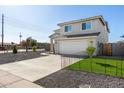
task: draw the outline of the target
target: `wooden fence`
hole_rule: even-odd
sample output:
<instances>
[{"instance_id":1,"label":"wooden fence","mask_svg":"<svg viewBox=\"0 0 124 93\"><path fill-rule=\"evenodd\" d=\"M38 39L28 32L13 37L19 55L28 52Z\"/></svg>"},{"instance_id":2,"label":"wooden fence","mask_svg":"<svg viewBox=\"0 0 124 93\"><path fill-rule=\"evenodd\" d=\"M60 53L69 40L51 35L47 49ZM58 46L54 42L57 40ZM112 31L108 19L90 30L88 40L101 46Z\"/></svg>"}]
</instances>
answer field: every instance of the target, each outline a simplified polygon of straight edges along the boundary
<instances>
[{"instance_id":1,"label":"wooden fence","mask_svg":"<svg viewBox=\"0 0 124 93\"><path fill-rule=\"evenodd\" d=\"M105 44L100 44L99 47L99 51L98 55L103 56L124 56L124 43L109 43Z\"/></svg>"}]
</instances>

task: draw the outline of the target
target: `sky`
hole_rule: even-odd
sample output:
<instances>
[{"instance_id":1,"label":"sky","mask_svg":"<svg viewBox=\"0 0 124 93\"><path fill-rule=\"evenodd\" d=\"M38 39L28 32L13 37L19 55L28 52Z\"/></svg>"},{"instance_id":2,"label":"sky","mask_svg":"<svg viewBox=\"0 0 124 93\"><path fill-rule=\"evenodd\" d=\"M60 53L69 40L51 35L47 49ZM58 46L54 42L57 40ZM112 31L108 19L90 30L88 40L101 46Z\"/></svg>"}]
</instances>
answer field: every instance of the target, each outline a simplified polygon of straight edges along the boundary
<instances>
[{"instance_id":1,"label":"sky","mask_svg":"<svg viewBox=\"0 0 124 93\"><path fill-rule=\"evenodd\" d=\"M53 30L60 28L56 25L59 23L69 21L86 18L99 15L102 15L106 21L108 21L110 31L109 38L109 42L115 42L123 39L119 37L122 36L124 33L124 6L104 6L96 5L98 6L93 5L88 6L84 5L81 6L77 5L74 6L70 5L66 6L62 5L58 6L52 5L53 6L47 5L49 6L41 5L34 5L30 6L0 6L0 26L1 24L1 17L3 13L5 17L4 18L4 41L7 42L12 42L19 43L20 41L19 35L21 31L22 36L22 40L26 39L27 37L31 37L35 39L39 42L50 42L49 37L53 32ZM0 36L1 34L1 25L0 27ZM1 40L1 35L0 37L0 42Z\"/></svg>"}]
</instances>

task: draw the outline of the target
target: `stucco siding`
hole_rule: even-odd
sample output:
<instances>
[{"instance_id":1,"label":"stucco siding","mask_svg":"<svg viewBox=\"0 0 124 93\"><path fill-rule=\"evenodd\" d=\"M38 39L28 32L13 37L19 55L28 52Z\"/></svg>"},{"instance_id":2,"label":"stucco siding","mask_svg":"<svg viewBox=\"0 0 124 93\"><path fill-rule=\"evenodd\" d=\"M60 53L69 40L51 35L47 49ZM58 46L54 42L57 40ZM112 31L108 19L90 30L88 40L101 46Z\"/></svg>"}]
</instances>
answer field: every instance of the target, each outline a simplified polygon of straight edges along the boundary
<instances>
[{"instance_id":1,"label":"stucco siding","mask_svg":"<svg viewBox=\"0 0 124 93\"><path fill-rule=\"evenodd\" d=\"M70 32L65 32L65 26L67 25L62 26L60 29L60 35L76 34L83 34L83 32L100 32L99 38L97 39L99 39L99 43L107 43L108 41L108 33L106 27L107 26L105 26L101 23L99 19L95 19L97 20L85 21L87 22L91 22L91 29L89 30L82 30L82 23L85 23L83 22L79 22L71 24L67 24L72 26L72 31Z\"/></svg>"},{"instance_id":2,"label":"stucco siding","mask_svg":"<svg viewBox=\"0 0 124 93\"><path fill-rule=\"evenodd\" d=\"M108 41L108 32L105 25L104 27L98 19L98 23L97 21L98 25L96 25L98 31L99 29L100 33L100 34L98 38L99 43L107 43Z\"/></svg>"},{"instance_id":3,"label":"stucco siding","mask_svg":"<svg viewBox=\"0 0 124 93\"><path fill-rule=\"evenodd\" d=\"M89 21L81 22L71 24L67 24L72 26L72 31L70 32L65 32L65 26L68 26L66 25L62 26L60 29L60 33L61 35L65 35L69 33L75 33L79 34L77 33L81 34L81 32L88 32L89 31L94 32L98 32L102 29L100 29L101 27L99 23L101 21L97 20L93 20ZM91 22L91 29L87 30L82 30L82 23L86 23L84 22Z\"/></svg>"}]
</instances>

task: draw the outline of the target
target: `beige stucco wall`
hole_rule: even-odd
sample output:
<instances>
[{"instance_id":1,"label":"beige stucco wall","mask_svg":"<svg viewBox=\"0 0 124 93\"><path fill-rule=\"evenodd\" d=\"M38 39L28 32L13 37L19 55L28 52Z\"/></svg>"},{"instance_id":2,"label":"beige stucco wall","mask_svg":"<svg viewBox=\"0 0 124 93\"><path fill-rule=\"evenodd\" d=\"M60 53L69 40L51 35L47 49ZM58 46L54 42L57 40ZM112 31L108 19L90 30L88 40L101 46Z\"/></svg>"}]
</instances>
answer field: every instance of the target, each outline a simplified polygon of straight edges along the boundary
<instances>
[{"instance_id":1,"label":"beige stucco wall","mask_svg":"<svg viewBox=\"0 0 124 93\"><path fill-rule=\"evenodd\" d=\"M60 33L63 34L77 32L78 33L79 32L86 31L88 30L82 30L82 23L85 23L83 22L76 22L78 23L68 24L68 25L72 25L72 32L65 32L65 27L66 25L65 25L61 27L60 28ZM96 27L96 22L97 24L96 20L91 20L93 21L85 21L87 22L91 22L92 24L92 29L88 31L91 31L97 30Z\"/></svg>"},{"instance_id":2,"label":"beige stucco wall","mask_svg":"<svg viewBox=\"0 0 124 93\"><path fill-rule=\"evenodd\" d=\"M105 26L103 26L103 25L100 21L99 19L94 19L96 20L86 21L84 22L91 22L91 27L93 27L89 30L82 30L82 23L85 23L83 22L79 22L71 24L67 24L72 26L72 31L70 32L65 32L65 26L66 26L68 25L61 26L60 29L60 33L61 35L72 34L82 34L82 32L101 32L99 37L98 38L99 43L107 43L108 41L108 33Z\"/></svg>"},{"instance_id":3,"label":"beige stucco wall","mask_svg":"<svg viewBox=\"0 0 124 93\"><path fill-rule=\"evenodd\" d=\"M104 27L100 21L97 21L97 25L95 26L97 26L97 30L100 31L100 36L99 34L98 39L99 43L108 43L108 33L105 25Z\"/></svg>"}]
</instances>

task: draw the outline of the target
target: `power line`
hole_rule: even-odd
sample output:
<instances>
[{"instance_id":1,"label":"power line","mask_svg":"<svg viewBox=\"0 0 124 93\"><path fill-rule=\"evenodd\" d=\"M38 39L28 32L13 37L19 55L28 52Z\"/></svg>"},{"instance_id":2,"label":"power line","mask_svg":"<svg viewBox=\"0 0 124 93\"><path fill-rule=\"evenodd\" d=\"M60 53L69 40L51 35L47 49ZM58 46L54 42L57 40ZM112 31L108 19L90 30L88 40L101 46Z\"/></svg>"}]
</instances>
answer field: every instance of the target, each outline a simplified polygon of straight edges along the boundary
<instances>
[{"instance_id":1,"label":"power line","mask_svg":"<svg viewBox=\"0 0 124 93\"><path fill-rule=\"evenodd\" d=\"M42 30L41 26L35 25L31 23L30 23L17 19L5 16L4 17L5 28L8 28L6 27L11 26L17 28L25 29L26 31L26 29L32 31L30 30L37 32L41 31ZM2 22L1 18L3 17L0 17L0 25ZM4 36L2 35L1 35L2 37ZM1 29L1 25L0 27ZM6 26L7 25L9 26ZM20 31L19 30L19 32L20 32Z\"/></svg>"},{"instance_id":2,"label":"power line","mask_svg":"<svg viewBox=\"0 0 124 93\"><path fill-rule=\"evenodd\" d=\"M23 21L13 18L5 17L5 23L7 23L7 24L15 26L20 28L32 30L41 31L41 27L36 25L30 24L32 23L27 23Z\"/></svg>"},{"instance_id":3,"label":"power line","mask_svg":"<svg viewBox=\"0 0 124 93\"><path fill-rule=\"evenodd\" d=\"M34 25L34 24L23 21L22 20L10 17L4 16L4 23L10 26L12 26L18 28L30 30L35 31L41 31L43 28L44 27L40 28L42 27L38 25ZM2 23L1 21L0 23ZM1 13L0 12L0 14L1 14Z\"/></svg>"}]
</instances>

